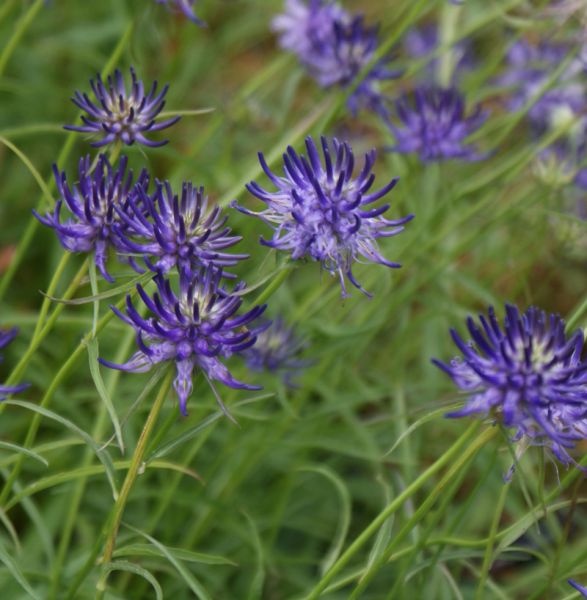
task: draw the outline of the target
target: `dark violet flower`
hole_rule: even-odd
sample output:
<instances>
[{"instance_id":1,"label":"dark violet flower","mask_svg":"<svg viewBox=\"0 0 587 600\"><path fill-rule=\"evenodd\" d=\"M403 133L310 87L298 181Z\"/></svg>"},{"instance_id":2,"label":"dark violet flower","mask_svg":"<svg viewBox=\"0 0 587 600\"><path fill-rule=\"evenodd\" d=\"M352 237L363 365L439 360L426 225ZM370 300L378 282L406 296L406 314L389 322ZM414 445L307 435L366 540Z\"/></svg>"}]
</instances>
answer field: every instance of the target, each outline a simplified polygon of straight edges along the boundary
<instances>
[{"instance_id":1,"label":"dark violet flower","mask_svg":"<svg viewBox=\"0 0 587 600\"><path fill-rule=\"evenodd\" d=\"M396 144L388 150L401 153L418 153L422 161L437 161L457 158L468 161L481 160L488 155L478 153L475 146L465 143L467 137L477 130L487 118L487 114L482 111L480 106L476 107L472 114L465 116L465 102L463 96L454 88L423 87L401 97L396 103L396 111L400 124L396 125L390 118L387 123L396 140Z\"/></svg>"},{"instance_id":2,"label":"dark violet flower","mask_svg":"<svg viewBox=\"0 0 587 600\"><path fill-rule=\"evenodd\" d=\"M136 339L139 350L125 364L115 364L100 358L101 363L109 367L130 372L146 372L158 364L171 361L176 363L177 374L174 384L182 414L187 415L187 402L192 390L192 380L194 369L202 371L209 381L216 380L234 389L260 389L236 380L230 373L221 360L250 347L255 343L257 335L264 327L248 328L249 324L263 313L266 306L257 306L240 316L235 316L242 303L242 297L237 293L245 287L243 282L236 285L232 294L218 285L222 276L220 270L205 269L195 272L180 272L179 283L179 295L174 292L168 279L159 274L154 277L158 290L151 298L141 286L137 284L137 292L152 315L146 318L142 317L133 305L131 297L127 296L126 315L112 307L113 311L125 322L137 331ZM216 396L223 410L225 409L218 396Z\"/></svg>"},{"instance_id":3,"label":"dark violet flower","mask_svg":"<svg viewBox=\"0 0 587 600\"><path fill-rule=\"evenodd\" d=\"M0 401L5 400L9 395L18 393L29 387L29 384L19 384L21 385L12 386L0 385ZM12 329L7 331L0 331L0 350L4 349L14 338L19 331L15 328ZM2 358L0 355L0 361Z\"/></svg>"},{"instance_id":4,"label":"dark violet flower","mask_svg":"<svg viewBox=\"0 0 587 600\"><path fill-rule=\"evenodd\" d=\"M377 27L366 27L362 15L351 15L340 7L337 3L326 0L312 0L307 4L301 0L288 0L285 13L277 16L273 22L273 29L280 34L280 45L285 49L295 53L312 76L322 87L329 88L335 86L347 88L353 85L361 73L373 59L378 48ZM401 73L389 69L387 65L389 59L383 59L373 65L349 99L348 106L354 114L362 107L386 113L386 101L379 88L382 81L397 77Z\"/></svg>"},{"instance_id":5,"label":"dark violet flower","mask_svg":"<svg viewBox=\"0 0 587 600\"><path fill-rule=\"evenodd\" d=\"M137 186L136 195L130 198L128 210L120 210L121 232L118 242L120 247L132 252L144 255L147 262L153 269L166 272L175 267L179 270L191 271L202 266L223 268L233 266L240 260L247 258L247 254L227 254L223 250L239 242L242 238L231 234L231 229L226 226L227 217L223 216L220 207L216 206L209 210L207 198L202 187L196 187L187 182L182 185L181 196L174 194L169 182L157 182L154 194L149 196L146 186Z\"/></svg>"},{"instance_id":6,"label":"dark violet flower","mask_svg":"<svg viewBox=\"0 0 587 600\"><path fill-rule=\"evenodd\" d=\"M578 584L578 583L571 579L569 579L568 582L572 587L581 593L583 597L587 598L587 588L584 587Z\"/></svg>"},{"instance_id":7,"label":"dark violet flower","mask_svg":"<svg viewBox=\"0 0 587 600\"><path fill-rule=\"evenodd\" d=\"M152 147L157 147L166 144L167 140L156 142L146 138L145 134L165 129L180 120L179 116L157 122L157 117L165 105L164 97L168 89L168 84L157 94L158 83L154 82L149 92L145 93L144 83L138 79L132 66L130 70L132 81L131 88L128 92L121 72L117 69L113 77L109 76L105 83L99 74L95 80L89 81L97 102L93 102L86 93L76 91L72 101L82 110L86 112L88 116L82 116L83 126L64 126L68 130L101 135L102 139L91 144L92 146L99 147L118 141L130 146L136 142Z\"/></svg>"},{"instance_id":8,"label":"dark violet flower","mask_svg":"<svg viewBox=\"0 0 587 600\"><path fill-rule=\"evenodd\" d=\"M339 275L343 297L347 295L345 284L345 276L356 287L367 294L352 275L352 263L361 259L395 268L401 265L386 260L379 252L376 238L391 237L403 231L403 225L412 219L413 215L394 220L387 220L383 216L390 204L374 207L370 206L391 191L396 183L394 179L378 191L368 193L375 179L372 170L376 156L375 150L366 154L363 167L357 178L353 177L355 161L351 146L334 139L330 143L322 136L321 141L324 165L312 137L305 140L308 157L298 155L290 146L284 156L284 178L274 175L267 165L263 155L259 154L261 166L278 191L267 191L254 182L247 186L248 190L268 206L259 214L237 206L241 212L258 217L274 229L272 240L260 240L265 246L289 252L294 260L308 257L319 262L329 273Z\"/></svg>"},{"instance_id":9,"label":"dark violet flower","mask_svg":"<svg viewBox=\"0 0 587 600\"><path fill-rule=\"evenodd\" d=\"M477 413L494 415L502 420L505 427L515 429L513 441L549 447L560 461L566 465L574 461L568 452L575 442L587 438L587 361L582 361L583 334L580 329L567 339L564 321L556 314L549 315L533 306L522 315L514 305L506 305L506 314L502 327L497 320L493 308L489 308L487 317L479 315L480 328L471 317L466 322L472 339L467 344L455 330L451 330L452 338L464 357L452 360L450 366L437 360L432 361L450 376L454 382L468 396L463 409L446 415L450 417L462 417Z\"/></svg>"},{"instance_id":10,"label":"dark violet flower","mask_svg":"<svg viewBox=\"0 0 587 600\"><path fill-rule=\"evenodd\" d=\"M279 318L273 321L271 325L259 334L255 345L243 352L247 365L251 370L259 372L267 371L281 374L286 385L293 386L292 378L298 372L309 365L310 361L301 359L300 356L306 345L305 341L298 336L293 328L287 326L283 319Z\"/></svg>"},{"instance_id":11,"label":"dark violet flower","mask_svg":"<svg viewBox=\"0 0 587 600\"><path fill-rule=\"evenodd\" d=\"M205 24L195 15L195 6L196 0L156 0L157 3L161 4L170 5L178 11L180 12L187 18L196 24L202 26Z\"/></svg>"},{"instance_id":12,"label":"dark violet flower","mask_svg":"<svg viewBox=\"0 0 587 600\"><path fill-rule=\"evenodd\" d=\"M133 174L131 170L126 171L127 158L122 156L116 171L104 154L100 156L93 172L91 159L89 155L79 161L79 182L69 186L65 172L60 172L55 164L53 168L58 191L60 196L53 211L44 217L33 211L36 217L44 224L55 229L61 243L66 250L73 252L93 253L95 263L103 277L108 281L113 281L106 268L109 247L119 247L118 241L124 226L120 219L120 214L128 209L130 196L133 190ZM137 180L137 186L148 186L149 174L143 169ZM71 217L65 221L61 222L61 210L64 201L71 213Z\"/></svg>"},{"instance_id":13,"label":"dark violet flower","mask_svg":"<svg viewBox=\"0 0 587 600\"><path fill-rule=\"evenodd\" d=\"M569 59L572 48L565 44L546 42L533 45L523 39L514 43L509 50L507 56L508 67L505 73L499 80L500 84L510 87L512 91L508 104L510 110L517 111L533 102L528 112L528 117L536 132L541 134L558 125L561 121L584 113L587 99L585 82L586 62L578 58L571 60L561 76L536 100L536 96L550 81L554 72L561 64Z\"/></svg>"}]
</instances>

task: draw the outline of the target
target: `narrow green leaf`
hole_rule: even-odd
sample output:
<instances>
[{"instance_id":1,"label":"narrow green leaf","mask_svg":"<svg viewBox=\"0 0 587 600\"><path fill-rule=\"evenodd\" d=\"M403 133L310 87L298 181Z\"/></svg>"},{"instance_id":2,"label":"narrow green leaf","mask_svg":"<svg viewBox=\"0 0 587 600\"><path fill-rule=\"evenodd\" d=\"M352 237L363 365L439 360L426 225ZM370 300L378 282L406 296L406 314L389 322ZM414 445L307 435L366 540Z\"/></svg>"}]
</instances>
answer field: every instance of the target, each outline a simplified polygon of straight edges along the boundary
<instances>
[{"instance_id":1,"label":"narrow green leaf","mask_svg":"<svg viewBox=\"0 0 587 600\"><path fill-rule=\"evenodd\" d=\"M123 571L132 573L140 576L149 582L153 588L155 592L157 600L163 600L163 592L161 587L154 575L144 568L127 561L116 561L114 562L110 562L103 565L104 572L107 574L113 571Z\"/></svg>"},{"instance_id":2,"label":"narrow green leaf","mask_svg":"<svg viewBox=\"0 0 587 600\"><path fill-rule=\"evenodd\" d=\"M23 454L37 461L42 463L45 467L49 467L49 462L43 457L37 453L31 450L21 446L8 442L0 441L0 447L21 454Z\"/></svg>"},{"instance_id":3,"label":"narrow green leaf","mask_svg":"<svg viewBox=\"0 0 587 600\"><path fill-rule=\"evenodd\" d=\"M27 593L31 597L36 600L41 600L24 576L13 557L7 552L3 544L0 541L0 560L7 568L14 578Z\"/></svg>"},{"instance_id":4,"label":"narrow green leaf","mask_svg":"<svg viewBox=\"0 0 587 600\"><path fill-rule=\"evenodd\" d=\"M212 565L224 565L237 566L237 563L218 555L195 552L180 548L170 547L166 548L176 559L191 562ZM126 545L115 550L113 556L140 556L161 557L165 558L165 554L159 549L151 544L136 543Z\"/></svg>"},{"instance_id":5,"label":"narrow green leaf","mask_svg":"<svg viewBox=\"0 0 587 600\"><path fill-rule=\"evenodd\" d=\"M124 454L124 442L119 419L111 399L101 376L98 359L99 350L98 343L98 339L95 337L88 342L87 346L89 361L90 372L97 391L101 399L105 405L113 425L115 434L121 453Z\"/></svg>"},{"instance_id":6,"label":"narrow green leaf","mask_svg":"<svg viewBox=\"0 0 587 600\"><path fill-rule=\"evenodd\" d=\"M126 527L146 539L157 548L158 548L169 562L174 566L185 582L200 600L211 600L211 597L196 579L191 572L189 572L181 562L173 556L173 554L162 544L157 540L149 535L125 523Z\"/></svg>"}]
</instances>

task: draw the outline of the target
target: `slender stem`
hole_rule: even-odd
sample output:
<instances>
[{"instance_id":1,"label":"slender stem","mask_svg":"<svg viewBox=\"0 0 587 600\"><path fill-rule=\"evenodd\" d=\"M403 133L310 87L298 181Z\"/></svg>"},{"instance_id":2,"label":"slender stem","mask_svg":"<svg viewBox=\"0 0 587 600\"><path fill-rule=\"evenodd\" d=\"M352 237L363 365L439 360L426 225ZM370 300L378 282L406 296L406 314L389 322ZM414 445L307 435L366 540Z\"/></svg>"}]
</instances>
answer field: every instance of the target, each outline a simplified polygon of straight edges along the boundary
<instances>
[{"instance_id":1,"label":"slender stem","mask_svg":"<svg viewBox=\"0 0 587 600\"><path fill-rule=\"evenodd\" d=\"M352 558L380 528L391 515L409 498L413 495L436 473L445 465L459 455L463 448L478 431L481 422L476 421L459 437L453 445L387 506L355 540L322 578L310 593L306 596L306 600L315 600L320 597L322 593L335 576L345 567Z\"/></svg>"},{"instance_id":2,"label":"slender stem","mask_svg":"<svg viewBox=\"0 0 587 600\"><path fill-rule=\"evenodd\" d=\"M484 556L478 587L475 596L475 600L482 600L486 582L493 560L493 553L494 545L507 494L511 485L511 481L507 481L502 488L499 496L491 525Z\"/></svg>"},{"instance_id":3,"label":"slender stem","mask_svg":"<svg viewBox=\"0 0 587 600\"><path fill-rule=\"evenodd\" d=\"M6 385L14 385L19 379L38 347L52 329L59 316L67 304L61 303L56 307L44 326L44 327L34 334L28 348L12 371L7 380ZM77 272L69 286L62 297L66 300L71 298L77 290L87 270L87 261L85 261ZM0 415L4 409L4 405L0 405Z\"/></svg>"},{"instance_id":4,"label":"slender stem","mask_svg":"<svg viewBox=\"0 0 587 600\"><path fill-rule=\"evenodd\" d=\"M283 268L275 277L265 289L256 299L256 304L261 304L267 301L280 287L283 284L295 267L293 264L290 264L283 267Z\"/></svg>"},{"instance_id":5,"label":"slender stem","mask_svg":"<svg viewBox=\"0 0 587 600\"><path fill-rule=\"evenodd\" d=\"M488 428L481 434L463 451L453 456L454 461L446 473L432 491L427 495L426 499L413 514L386 548L382 554L363 577L351 596L349 600L354 600L359 597L377 572L390 558L395 549L408 535L417 524L422 521L440 496L451 483L457 479L461 470L487 442L497 434L497 428Z\"/></svg>"},{"instance_id":6,"label":"slender stem","mask_svg":"<svg viewBox=\"0 0 587 600\"><path fill-rule=\"evenodd\" d=\"M48 313L51 303L51 299L50 297L54 295L57 286L71 256L70 252L64 252L53 275L42 303L36 326L33 333L33 340L37 337L43 326L43 323Z\"/></svg>"},{"instance_id":7,"label":"slender stem","mask_svg":"<svg viewBox=\"0 0 587 600\"><path fill-rule=\"evenodd\" d=\"M22 36L24 35L36 16L43 6L45 0L36 0L15 26L12 36L0 54L0 76L1 78L7 65Z\"/></svg>"},{"instance_id":8,"label":"slender stem","mask_svg":"<svg viewBox=\"0 0 587 600\"><path fill-rule=\"evenodd\" d=\"M105 546L101 561L103 565L110 562L114 551L117 535L129 495L133 485L141 468L146 447L171 385L174 372L170 369L161 386L159 392L151 409L139 438L125 479L119 495L108 521L104 534L106 538ZM101 600L104 595L108 573L102 575L97 585L96 600Z\"/></svg>"}]
</instances>

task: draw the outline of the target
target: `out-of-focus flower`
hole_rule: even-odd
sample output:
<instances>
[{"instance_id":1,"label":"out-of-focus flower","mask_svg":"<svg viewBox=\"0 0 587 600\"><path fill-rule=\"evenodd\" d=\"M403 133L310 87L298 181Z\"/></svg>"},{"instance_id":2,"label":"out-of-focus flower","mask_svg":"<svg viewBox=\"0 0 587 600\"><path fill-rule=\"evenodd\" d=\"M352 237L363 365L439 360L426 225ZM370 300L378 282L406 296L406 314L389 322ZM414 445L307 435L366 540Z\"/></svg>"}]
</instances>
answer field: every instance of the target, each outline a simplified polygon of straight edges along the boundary
<instances>
[{"instance_id":1,"label":"out-of-focus flower","mask_svg":"<svg viewBox=\"0 0 587 600\"><path fill-rule=\"evenodd\" d=\"M190 20L197 25L204 26L204 23L196 16L195 12L195 8L196 0L156 0L157 3L166 5L176 9L177 11L181 13Z\"/></svg>"},{"instance_id":2,"label":"out-of-focus flower","mask_svg":"<svg viewBox=\"0 0 587 600\"><path fill-rule=\"evenodd\" d=\"M505 427L516 429L512 440L550 448L558 459L566 465L574 462L568 451L577 441L587 438L587 362L582 360L583 334L580 329L568 338L565 334L565 323L558 315L546 313L532 306L522 315L514 305L506 305L506 314L502 327L498 321L493 308L489 308L487 317L479 315L480 328L471 317L466 322L472 340L466 343L455 330L451 330L452 338L464 357L452 360L450 365L436 360L432 361L450 376L454 382L467 396L463 409L446 415L450 417L461 417L479 413L484 415L491 414L500 419Z\"/></svg>"},{"instance_id":3,"label":"out-of-focus flower","mask_svg":"<svg viewBox=\"0 0 587 600\"><path fill-rule=\"evenodd\" d=\"M568 119L583 113L586 105L587 95L587 88L584 82L587 64L579 58L571 60L568 66L556 81L538 98L534 101L537 95L549 82L553 74L563 62L568 60L573 47L559 43L543 42L533 45L523 39L513 44L507 54L508 67L504 75L498 80L500 84L513 88L508 107L513 111L519 110L533 101L533 105L529 109L528 116L537 133L541 134L553 128L561 125L561 119Z\"/></svg>"},{"instance_id":4,"label":"out-of-focus flower","mask_svg":"<svg viewBox=\"0 0 587 600\"><path fill-rule=\"evenodd\" d=\"M438 26L431 24L411 29L406 35L403 42L404 51L411 59L422 59L431 55L438 50L440 43ZM444 51L454 54L451 61L454 66L450 80L452 84L459 79L462 74L474 68L475 63L472 57L471 46L468 41L462 41ZM431 58L419 79L431 80L442 86L439 70L440 64L440 58Z\"/></svg>"},{"instance_id":5,"label":"out-of-focus flower","mask_svg":"<svg viewBox=\"0 0 587 600\"><path fill-rule=\"evenodd\" d=\"M192 271L202 266L223 268L233 266L240 260L247 258L247 254L229 254L222 251L239 242L242 238L231 234L231 229L226 226L227 217L222 215L220 207L216 206L209 210L203 187L196 187L186 181L182 186L181 197L174 193L169 181L157 182L154 194L150 196L146 187L136 186L136 195L129 198L129 209L119 211L121 227L118 243L121 248L125 248L130 252L144 255L148 265L155 270L167 272L174 267L181 271Z\"/></svg>"},{"instance_id":6,"label":"out-of-focus flower","mask_svg":"<svg viewBox=\"0 0 587 600\"><path fill-rule=\"evenodd\" d=\"M116 170L110 163L106 156L101 155L93 172L91 159L89 155L79 160L79 179L77 184L69 185L65 172L60 172L55 164L53 169L58 191L60 196L53 211L44 217L33 211L36 217L44 224L54 229L63 247L72 252L94 253L94 261L103 277L108 281L113 281L106 268L109 247L120 248L119 240L124 230L124 224L120 218L120 214L129 209L129 197L133 192L133 171L126 171L127 157L122 157ZM148 185L149 177L147 171L143 170L136 181L138 186ZM61 211L64 201L72 214L65 222L61 222Z\"/></svg>"},{"instance_id":7,"label":"out-of-focus flower","mask_svg":"<svg viewBox=\"0 0 587 600\"><path fill-rule=\"evenodd\" d=\"M18 393L29 387L29 384L22 384L14 386L0 385L0 401L5 400L9 395ZM0 350L4 349L14 338L18 334L18 329L14 328L7 331L0 331ZM0 354L0 361L2 358Z\"/></svg>"},{"instance_id":8,"label":"out-of-focus flower","mask_svg":"<svg viewBox=\"0 0 587 600\"><path fill-rule=\"evenodd\" d=\"M145 87L142 81L138 79L135 71L131 66L130 70L132 82L128 92L121 72L116 70L113 77L109 76L105 83L98 74L95 81L90 79L90 84L97 102L93 102L86 93L76 91L71 101L88 114L82 116L83 126L66 125L65 129L86 133L102 135L102 139L92 143L92 146L99 147L118 141L130 146L136 142L152 147L158 147L166 144L168 140L158 141L149 140L146 135L169 127L179 120L179 116L159 121L155 120L165 105L164 97L169 86L165 85L157 94L158 83L154 82L149 92L145 93Z\"/></svg>"},{"instance_id":9,"label":"out-of-focus flower","mask_svg":"<svg viewBox=\"0 0 587 600\"><path fill-rule=\"evenodd\" d=\"M178 295L174 292L168 279L159 274L154 277L157 289L151 298L141 286L137 285L138 294L151 314L148 318L142 317L133 305L131 297L127 296L126 315L112 307L117 316L136 330L137 351L125 364L116 364L100 358L101 363L108 367L131 372L147 372L160 363L175 361L177 373L174 384L182 414L187 415L187 401L193 388L192 379L195 370L202 372L209 381L216 380L234 389L261 389L235 380L221 360L243 351L255 343L258 334L266 325L250 328L250 324L265 311L266 306L257 306L240 316L235 316L243 301L238 293L244 286L243 282L236 285L233 294L220 286L221 271L212 269L202 269L196 272L180 272ZM228 414L218 396L220 407Z\"/></svg>"},{"instance_id":10,"label":"out-of-focus flower","mask_svg":"<svg viewBox=\"0 0 587 600\"><path fill-rule=\"evenodd\" d=\"M578 583L571 579L569 579L568 582L572 587L581 593L583 597L587 598L587 588L584 587L578 584Z\"/></svg>"},{"instance_id":11,"label":"out-of-focus flower","mask_svg":"<svg viewBox=\"0 0 587 600\"><path fill-rule=\"evenodd\" d=\"M330 142L322 136L321 141L324 164L311 137L306 139L307 157L298 155L291 146L283 156L284 176L280 177L272 173L260 152L259 157L263 169L278 191L267 191L253 181L246 188L268 206L259 214L237 206L241 212L258 217L273 228L274 233L271 240L260 239L264 245L289 252L294 260L307 257L320 262L324 269L339 276L343 297L348 295L345 286L345 277L356 287L368 295L353 276L352 267L355 261L365 260L396 268L399 264L387 260L378 252L377 239L396 235L404 229L403 225L412 219L413 214L393 221L381 217L389 209L389 204L371 207L373 203L387 195L398 181L394 179L377 192L368 193L373 184L375 177L372 171L376 156L374 149L365 155L364 164L357 178L353 176L355 159L350 145L334 139Z\"/></svg>"},{"instance_id":12,"label":"out-of-focus flower","mask_svg":"<svg viewBox=\"0 0 587 600\"><path fill-rule=\"evenodd\" d=\"M455 88L421 87L410 93L406 94L396 101L396 114L402 124L396 125L392 119L388 120L388 125L396 140L396 144L388 150L400 153L418 153L422 161L436 161L456 158L468 161L482 160L488 154L480 154L474 145L466 144L466 138L474 132L485 122L487 115L478 105L470 116L465 115L465 102L463 97Z\"/></svg>"},{"instance_id":13,"label":"out-of-focus flower","mask_svg":"<svg viewBox=\"0 0 587 600\"><path fill-rule=\"evenodd\" d=\"M337 4L326 0L312 0L307 4L301 0L289 0L286 4L286 12L274 18L273 27L280 35L280 45L285 49L295 53L311 74L322 87L329 88L335 86L346 88L353 86L364 69L373 61L378 48L377 27L367 27L361 15L350 15ZM373 64L348 100L349 107L354 114L363 107L385 114L387 110L385 98L379 89L381 82L399 76L400 72L392 70L388 67L389 59L383 59Z\"/></svg>"},{"instance_id":14,"label":"out-of-focus flower","mask_svg":"<svg viewBox=\"0 0 587 600\"><path fill-rule=\"evenodd\" d=\"M269 327L259 334L255 345L243 352L247 365L251 370L260 372L267 371L280 374L287 385L293 386L293 377L302 369L309 365L310 361L301 359L300 356L306 345L304 340L298 337L294 329L288 326L282 318L276 318Z\"/></svg>"}]
</instances>

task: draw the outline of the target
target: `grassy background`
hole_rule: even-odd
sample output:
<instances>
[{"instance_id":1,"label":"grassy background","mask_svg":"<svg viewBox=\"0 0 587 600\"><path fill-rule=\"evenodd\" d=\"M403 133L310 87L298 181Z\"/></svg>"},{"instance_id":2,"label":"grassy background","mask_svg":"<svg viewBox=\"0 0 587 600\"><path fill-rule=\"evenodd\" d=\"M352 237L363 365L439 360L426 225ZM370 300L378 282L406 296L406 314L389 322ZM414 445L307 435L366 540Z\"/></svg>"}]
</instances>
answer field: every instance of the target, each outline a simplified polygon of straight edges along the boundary
<instances>
[{"instance_id":1,"label":"grassy background","mask_svg":"<svg viewBox=\"0 0 587 600\"><path fill-rule=\"evenodd\" d=\"M551 187L536 176L537 141L532 141L520 114L511 115L494 84L509 44L519 35L565 37L574 25L559 29L535 17L544 3L470 0L462 10L459 33L473 37L478 65L462 82L469 100L482 100L493 112L476 141L493 155L484 163L423 165L415 158L380 153L376 168L380 184L399 174L390 215L417 214L405 233L382 244L384 255L405 265L399 272L371 265L357 267L357 277L375 296L370 301L358 293L341 302L339 286L314 264L300 265L270 300L270 316L282 315L307 337L313 366L298 378L299 388L287 391L274 376L248 374L238 357L230 362L237 376L264 384L264 394L221 391L240 427L221 417L203 379L196 380L188 418L182 418L171 394L147 456L150 462L132 492L115 554L118 569L108 580L107 598L154 598L153 577L167 598L304 598L341 552L391 500L452 444L468 425L443 419L445 407L458 401L447 379L430 364L430 357L452 357L448 327L462 327L466 314L509 301L534 304L570 317L583 301L585 264L584 223L573 214L583 196L570 187ZM357 154L392 143L389 134L373 115L348 116L340 92L319 90L292 58L278 50L268 24L283 4L276 0L199 0L198 12L208 23L206 30L197 28L149 0L53 1L38 13L9 60L0 83L0 135L15 144L49 183L51 166L70 139L73 145L60 165L72 174L79 156L92 150L82 136L60 129L77 118L69 97L107 64L115 51L120 69L133 64L144 81L170 82L167 110L216 109L209 115L186 117L167 133L171 143L160 149L129 148L131 163L178 184L184 177L205 186L210 197L225 204L234 198L258 208L243 187L252 177L263 182L255 156L258 150L277 158L289 142L301 150L303 135L324 133L349 139ZM346 567L326 599L348 598L361 574L392 540L399 540L391 561L381 568L361 598L474 598L485 553L495 561L481 598L572 598L566 577L587 578L583 479L566 490L559 488L557 472L538 448L527 451L511 485L504 489L502 478L512 461L506 437L500 433L446 483L434 508L399 534L442 477L437 474L387 522ZM55 388L32 445L37 458L26 455L0 515L0 598L28 598L65 598L114 503L103 465L72 423L101 445L110 439L113 428L90 375L86 350ZM0 324L22 328L1 366L3 381L31 342L43 296L63 253L53 233L39 226L2 302ZM44 200L29 168L4 144L0 148L0 261L5 271L32 218L30 210ZM92 326L92 306L67 306L27 366L23 379L34 385L18 398L38 405L59 370ZM380 22L380 40L393 45L413 25L441 21L445 2L373 1L345 3L350 10L365 10L371 23ZM240 247L253 255L238 271L251 284L272 272L279 258L257 246L258 236L269 232L261 224L231 211L231 225L246 238ZM123 419L152 377L102 371L119 418ZM113 442L97 453L113 460L119 487L153 393L124 424L125 454ZM24 446L34 412L22 406L6 405L0 420L0 440ZM113 319L99 336L101 356L126 358L133 348L132 332ZM7 0L0 7L0 47L4 47L31 3ZM423 77L422 62L410 62L397 46L397 59L409 75L387 85L391 96ZM22 454L0 446L0 470L7 478ZM54 295L61 296L84 259L71 257ZM99 569L92 569L75 598L93 598ZM124 266L113 266L119 285L133 277ZM486 541L494 521L498 531L495 544ZM92 295L86 280L77 296ZM99 314L108 315L108 301L103 301ZM507 490L501 514L499 497Z\"/></svg>"}]
</instances>

